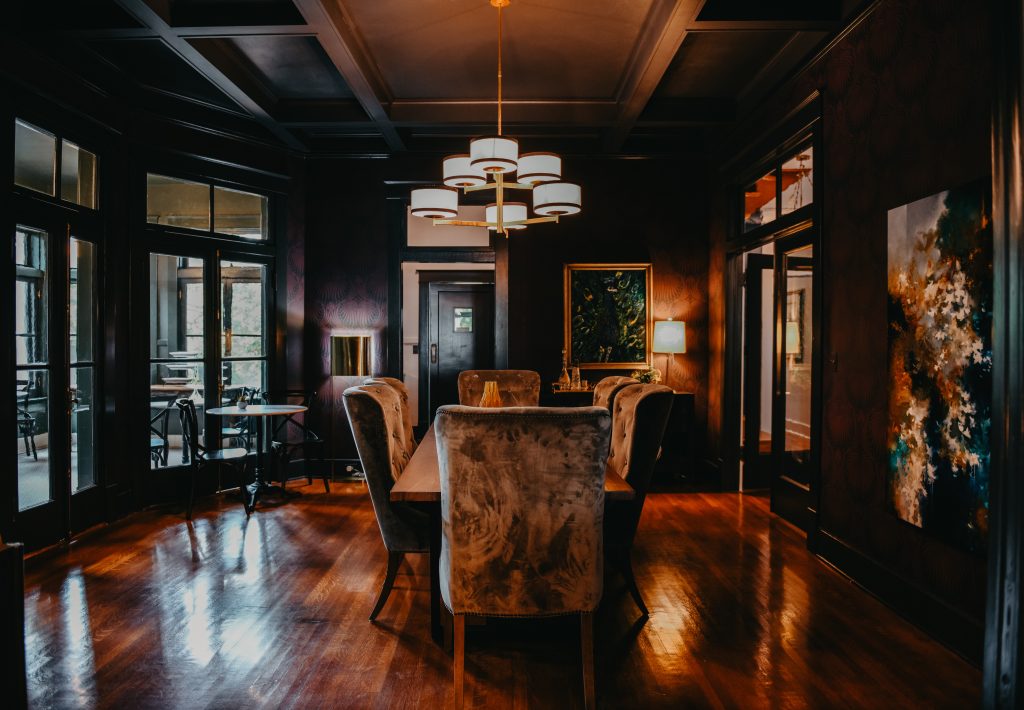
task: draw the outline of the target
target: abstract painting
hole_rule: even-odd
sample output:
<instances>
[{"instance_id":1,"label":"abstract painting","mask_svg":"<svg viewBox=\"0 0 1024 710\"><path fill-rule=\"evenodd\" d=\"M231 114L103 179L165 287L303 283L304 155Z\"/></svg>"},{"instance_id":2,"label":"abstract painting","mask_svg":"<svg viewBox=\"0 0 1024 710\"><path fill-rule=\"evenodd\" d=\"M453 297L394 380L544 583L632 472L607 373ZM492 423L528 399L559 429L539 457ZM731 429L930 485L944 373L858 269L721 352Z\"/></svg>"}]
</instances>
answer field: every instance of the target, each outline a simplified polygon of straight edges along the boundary
<instances>
[{"instance_id":1,"label":"abstract painting","mask_svg":"<svg viewBox=\"0 0 1024 710\"><path fill-rule=\"evenodd\" d=\"M650 313L652 269L650 264L566 264L564 268L565 308L564 316L566 352L569 362L589 369L632 369L649 363L651 330Z\"/></svg>"},{"instance_id":2,"label":"abstract painting","mask_svg":"<svg viewBox=\"0 0 1024 710\"><path fill-rule=\"evenodd\" d=\"M992 309L993 293L991 200L986 181L978 181L888 211L888 354L889 360L888 499L896 516L952 544L981 554L985 550L988 524L992 369Z\"/></svg>"}]
</instances>

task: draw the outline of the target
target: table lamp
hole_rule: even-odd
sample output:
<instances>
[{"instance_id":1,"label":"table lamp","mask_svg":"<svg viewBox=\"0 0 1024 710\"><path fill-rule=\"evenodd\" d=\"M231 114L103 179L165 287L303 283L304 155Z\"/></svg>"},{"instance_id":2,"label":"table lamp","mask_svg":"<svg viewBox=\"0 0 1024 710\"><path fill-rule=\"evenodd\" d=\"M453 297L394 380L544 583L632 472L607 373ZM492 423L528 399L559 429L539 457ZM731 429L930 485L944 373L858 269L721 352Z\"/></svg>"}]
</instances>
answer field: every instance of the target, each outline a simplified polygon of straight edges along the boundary
<instances>
[{"instance_id":1,"label":"table lamp","mask_svg":"<svg viewBox=\"0 0 1024 710\"><path fill-rule=\"evenodd\" d=\"M684 321L675 321L670 318L667 320L654 322L652 353L663 353L667 355L667 363L665 383L668 384L672 357L676 353L686 353L686 334Z\"/></svg>"},{"instance_id":2,"label":"table lamp","mask_svg":"<svg viewBox=\"0 0 1024 710\"><path fill-rule=\"evenodd\" d=\"M344 335L340 336L331 336L331 375L346 377L367 377L371 376L370 357L370 349L371 337L366 335Z\"/></svg>"}]
</instances>

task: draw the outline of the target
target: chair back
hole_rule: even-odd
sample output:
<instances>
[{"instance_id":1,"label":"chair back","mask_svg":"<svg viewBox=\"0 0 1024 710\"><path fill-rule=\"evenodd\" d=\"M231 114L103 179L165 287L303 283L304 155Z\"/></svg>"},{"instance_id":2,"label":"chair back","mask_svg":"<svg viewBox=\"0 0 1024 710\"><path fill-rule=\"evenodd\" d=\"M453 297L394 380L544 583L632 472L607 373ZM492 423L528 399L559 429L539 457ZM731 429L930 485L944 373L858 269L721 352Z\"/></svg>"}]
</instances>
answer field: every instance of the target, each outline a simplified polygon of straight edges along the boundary
<instances>
[{"instance_id":1,"label":"chair back","mask_svg":"<svg viewBox=\"0 0 1024 710\"><path fill-rule=\"evenodd\" d=\"M199 430L197 414L194 401L188 398L179 398L175 402L179 412L182 434L184 454L191 465L197 465L202 454L203 448L198 441Z\"/></svg>"},{"instance_id":2,"label":"chair back","mask_svg":"<svg viewBox=\"0 0 1024 710\"><path fill-rule=\"evenodd\" d=\"M393 388L399 396L401 402L403 419L407 449L410 456L414 453L416 447L416 443L413 432L412 415L409 404L409 395L408 390L405 385L400 379L390 377L380 376L366 380L366 384L373 384L382 383Z\"/></svg>"},{"instance_id":3,"label":"chair back","mask_svg":"<svg viewBox=\"0 0 1024 710\"><path fill-rule=\"evenodd\" d=\"M593 405L604 407L610 411L613 411L614 398L619 391L628 385L639 384L638 380L631 377L623 376L610 376L604 378L597 382L594 388L593 399Z\"/></svg>"},{"instance_id":4,"label":"chair back","mask_svg":"<svg viewBox=\"0 0 1024 710\"><path fill-rule=\"evenodd\" d=\"M410 459L405 445L400 400L398 393L388 385L378 383L351 387L343 392L344 407L349 421L379 527L387 549L394 552L421 551L425 544L417 530L405 520L390 500L390 490Z\"/></svg>"},{"instance_id":5,"label":"chair back","mask_svg":"<svg viewBox=\"0 0 1024 710\"><path fill-rule=\"evenodd\" d=\"M298 434L298 441L307 442L316 442L321 441L320 437L307 425L306 420L309 411L276 417L271 437L271 441L297 441L293 436L292 440L287 438L289 431ZM290 389L281 391L265 392L260 395L261 403L283 405L293 405L309 407L310 403L316 396L317 392L298 389Z\"/></svg>"},{"instance_id":6,"label":"chair back","mask_svg":"<svg viewBox=\"0 0 1024 710\"><path fill-rule=\"evenodd\" d=\"M631 485L635 493L635 498L610 508L605 530L607 545L630 546L636 532L673 402L673 389L663 385L638 383L624 387L615 396L612 423L611 450L607 465Z\"/></svg>"},{"instance_id":7,"label":"chair back","mask_svg":"<svg viewBox=\"0 0 1024 710\"><path fill-rule=\"evenodd\" d=\"M601 599L603 566L602 525L604 506L604 481L610 429L610 414L601 408L480 408L450 405L441 407L435 420L442 499L442 543L440 571L442 597L453 613L499 616L545 616L592 611Z\"/></svg>"},{"instance_id":8,"label":"chair back","mask_svg":"<svg viewBox=\"0 0 1024 710\"><path fill-rule=\"evenodd\" d=\"M504 407L523 406L537 406L539 402L541 382L539 372L528 370L467 370L461 372L458 379L459 401L461 405L478 407L483 394L485 381L496 381Z\"/></svg>"}]
</instances>

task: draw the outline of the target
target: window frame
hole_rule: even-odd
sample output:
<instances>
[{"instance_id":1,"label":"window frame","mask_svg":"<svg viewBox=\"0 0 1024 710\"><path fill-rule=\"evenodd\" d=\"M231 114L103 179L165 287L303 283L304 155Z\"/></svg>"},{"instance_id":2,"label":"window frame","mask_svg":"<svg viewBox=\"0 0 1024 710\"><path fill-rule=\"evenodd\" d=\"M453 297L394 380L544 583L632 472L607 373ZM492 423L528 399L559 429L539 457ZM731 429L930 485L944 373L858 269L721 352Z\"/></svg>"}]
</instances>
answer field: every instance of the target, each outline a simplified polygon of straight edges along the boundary
<instances>
[{"instance_id":1,"label":"window frame","mask_svg":"<svg viewBox=\"0 0 1024 710\"><path fill-rule=\"evenodd\" d=\"M12 128L19 122L33 129L53 136L55 140L54 170L52 179L54 191L53 195L18 184L14 180L13 170L11 176L11 186L13 193L73 210L84 210L89 214L98 214L101 209L102 194L101 189L102 175L101 154L92 148L88 141L84 142L75 135L45 128L29 118L24 118L24 112L14 114ZM63 164L63 146L66 141L80 150L88 152L94 157L93 178L95 206L92 207L61 198L61 179ZM16 146L12 140L11 156L13 164L17 154Z\"/></svg>"},{"instance_id":2,"label":"window frame","mask_svg":"<svg viewBox=\"0 0 1024 710\"><path fill-rule=\"evenodd\" d=\"M780 146L753 168L744 173L736 188L736 209L733 219L736 225L736 242L746 244L764 240L770 241L771 237L813 217L819 197L818 184L819 169L818 165L819 153L816 132L813 128L801 132ZM812 198L810 202L786 214L781 214L782 206L783 182L780 178L783 165L807 149L812 150L811 174ZM747 187L769 175L775 176L775 195L776 217L771 221L746 230L745 197Z\"/></svg>"}]
</instances>

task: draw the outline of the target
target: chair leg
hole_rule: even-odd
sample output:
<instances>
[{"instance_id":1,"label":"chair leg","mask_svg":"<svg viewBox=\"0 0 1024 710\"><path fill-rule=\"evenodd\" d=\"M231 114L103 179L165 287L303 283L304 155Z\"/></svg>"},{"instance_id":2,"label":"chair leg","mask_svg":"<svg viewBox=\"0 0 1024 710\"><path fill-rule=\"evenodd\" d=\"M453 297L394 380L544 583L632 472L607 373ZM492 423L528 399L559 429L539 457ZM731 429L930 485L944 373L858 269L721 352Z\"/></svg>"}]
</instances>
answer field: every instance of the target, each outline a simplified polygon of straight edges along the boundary
<instances>
[{"instance_id":1,"label":"chair leg","mask_svg":"<svg viewBox=\"0 0 1024 710\"><path fill-rule=\"evenodd\" d=\"M188 496L186 510L186 519L191 521L192 517L193 503L197 466L194 465L190 467L190 478Z\"/></svg>"},{"instance_id":2,"label":"chair leg","mask_svg":"<svg viewBox=\"0 0 1024 710\"><path fill-rule=\"evenodd\" d=\"M323 454L323 450L320 446L320 452L314 459L322 473L322 477L325 489L325 493L330 493L330 488L328 471Z\"/></svg>"},{"instance_id":3,"label":"chair leg","mask_svg":"<svg viewBox=\"0 0 1024 710\"><path fill-rule=\"evenodd\" d=\"M626 583L630 593L634 601L644 616L649 616L649 611L645 604L636 582L633 572L630 551L626 550L624 553L616 554L616 564Z\"/></svg>"},{"instance_id":4,"label":"chair leg","mask_svg":"<svg viewBox=\"0 0 1024 710\"><path fill-rule=\"evenodd\" d=\"M465 616L460 614L454 616L454 705L457 710L462 710L464 703L464 677L465 655Z\"/></svg>"},{"instance_id":5,"label":"chair leg","mask_svg":"<svg viewBox=\"0 0 1024 710\"><path fill-rule=\"evenodd\" d=\"M404 557L403 553L388 551L388 557L386 575L379 594L376 604L369 617L369 620L374 621L388 599L399 567Z\"/></svg>"},{"instance_id":6,"label":"chair leg","mask_svg":"<svg viewBox=\"0 0 1024 710\"><path fill-rule=\"evenodd\" d=\"M583 677L585 706L589 709L596 708L595 695L593 632L593 612L582 612L580 616L581 632L581 642Z\"/></svg>"}]
</instances>

